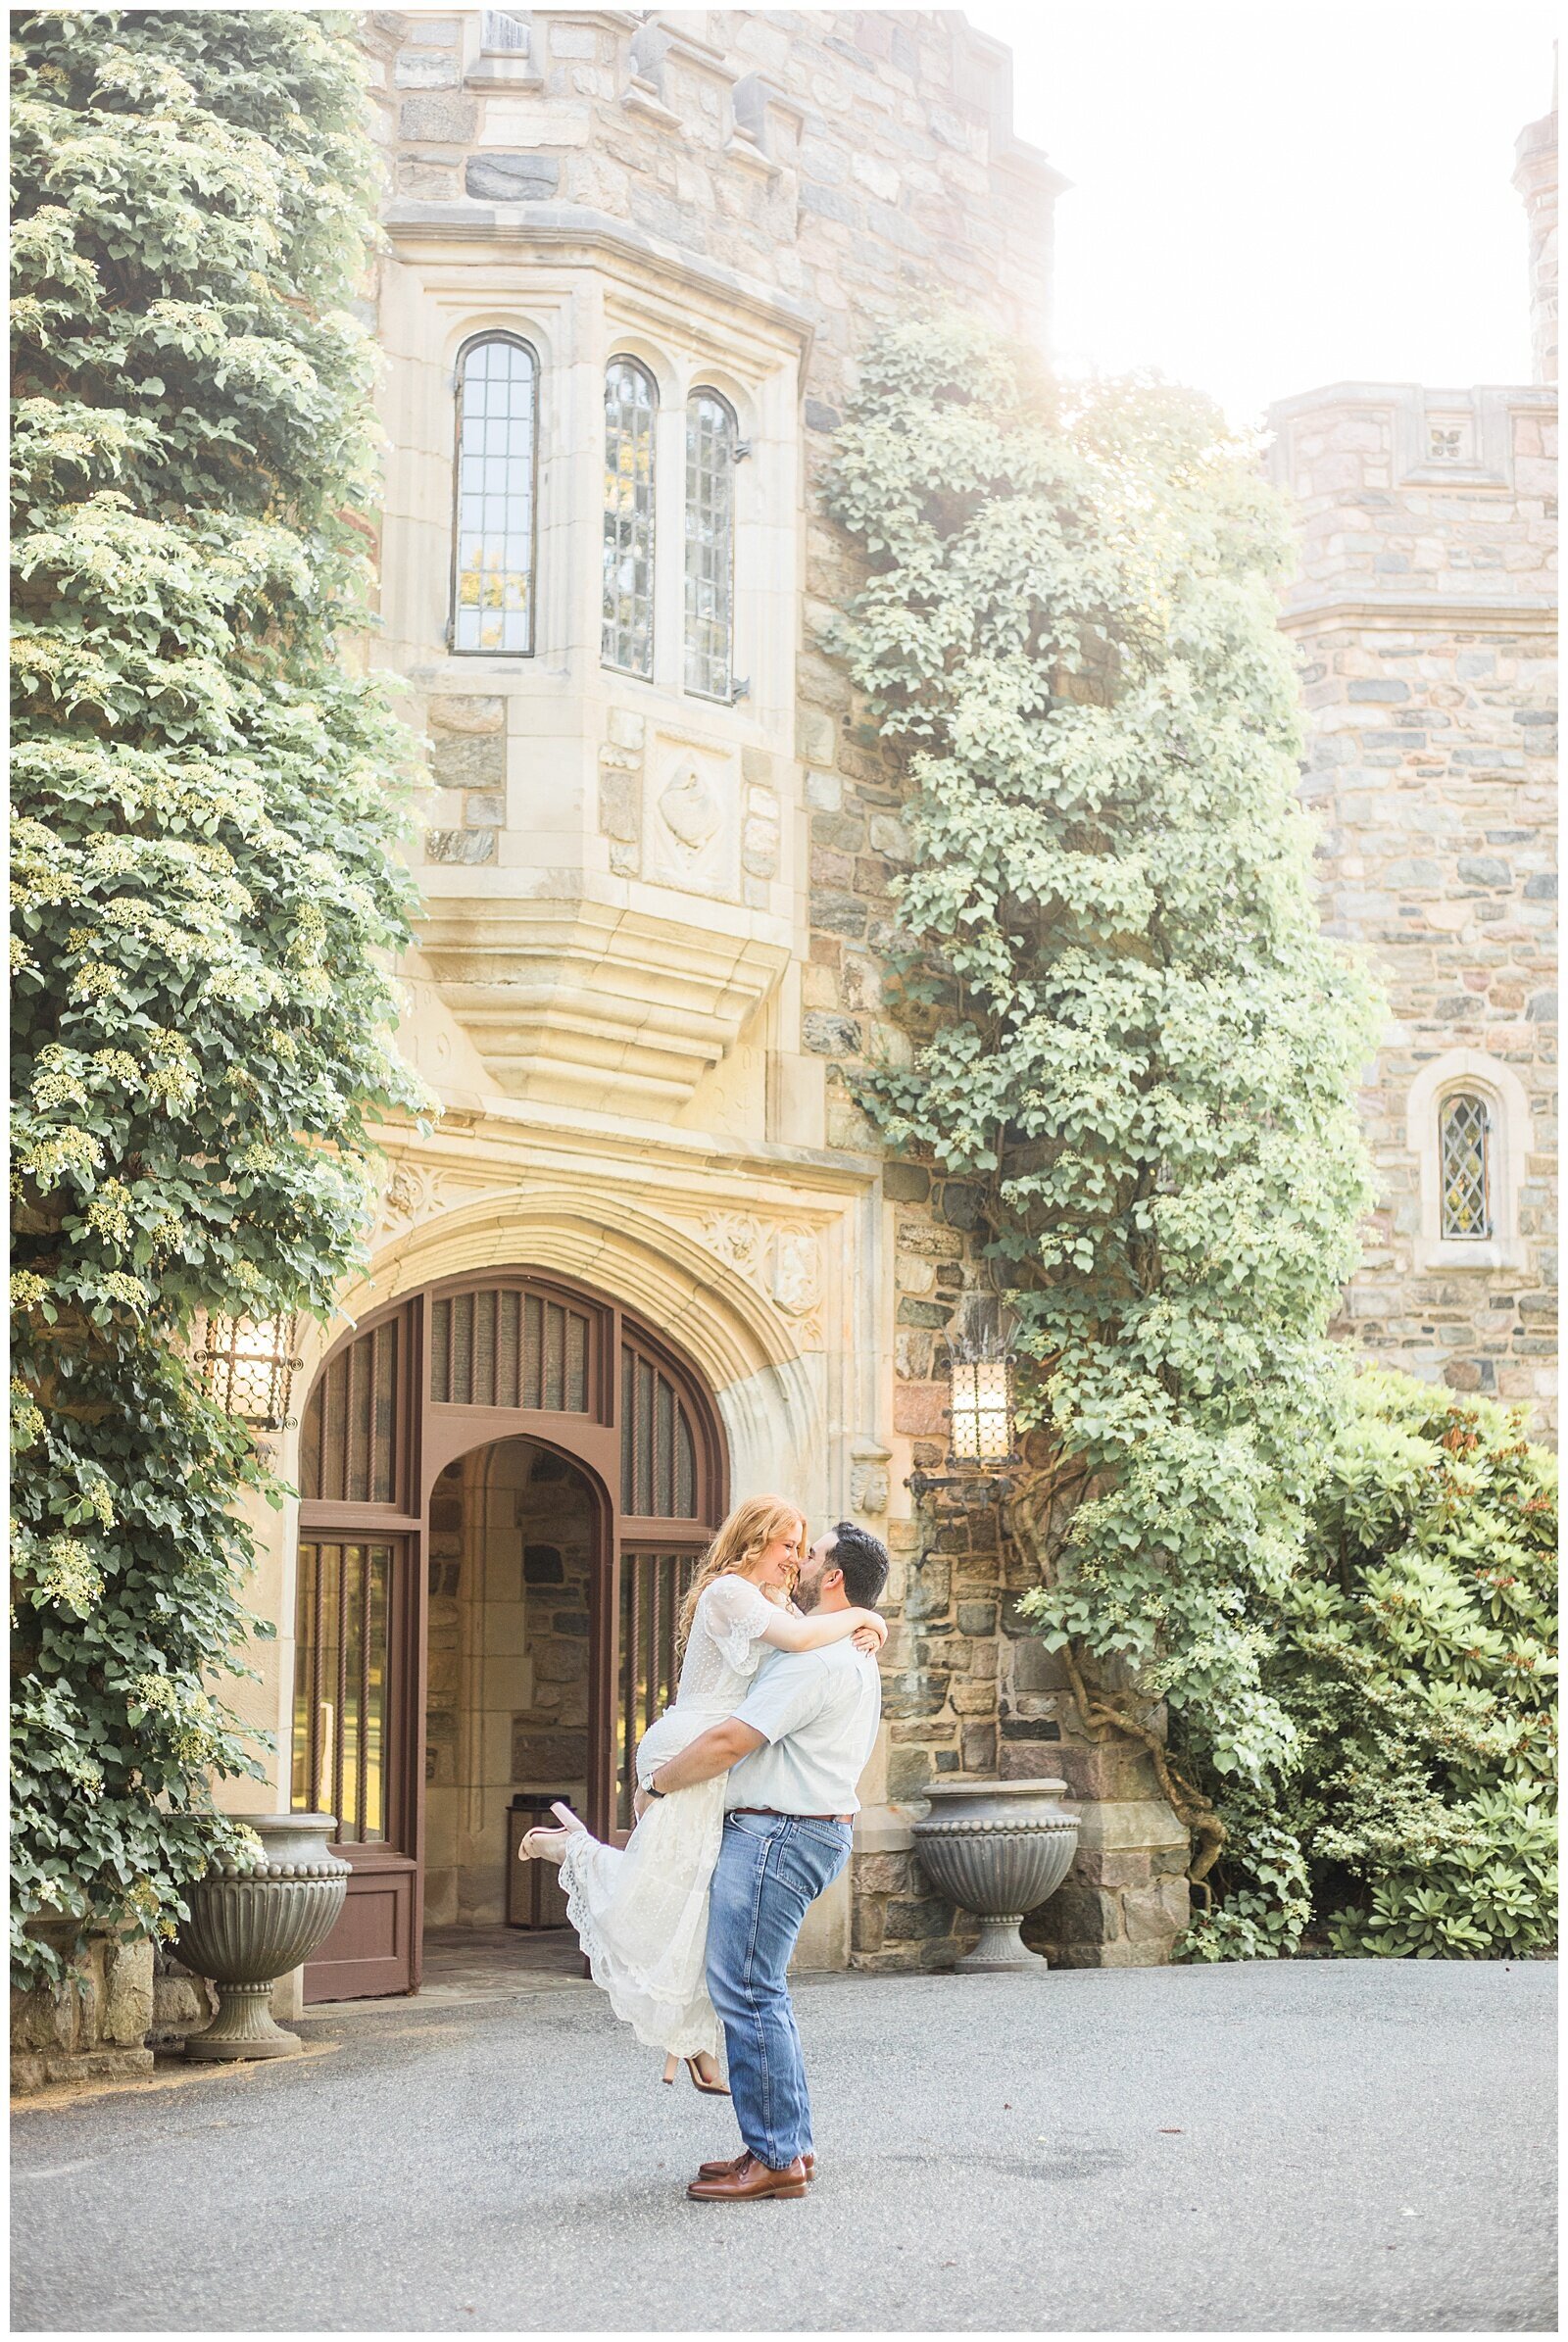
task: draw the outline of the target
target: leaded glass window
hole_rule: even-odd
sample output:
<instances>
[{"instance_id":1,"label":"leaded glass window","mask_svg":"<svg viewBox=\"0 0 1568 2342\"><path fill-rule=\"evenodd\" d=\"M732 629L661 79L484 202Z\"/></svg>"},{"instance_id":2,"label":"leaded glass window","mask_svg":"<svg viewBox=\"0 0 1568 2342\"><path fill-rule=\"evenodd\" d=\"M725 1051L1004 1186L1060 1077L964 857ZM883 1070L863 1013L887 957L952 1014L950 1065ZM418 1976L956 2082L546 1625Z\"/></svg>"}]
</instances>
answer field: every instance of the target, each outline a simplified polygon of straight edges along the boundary
<instances>
[{"instance_id":1,"label":"leaded glass window","mask_svg":"<svg viewBox=\"0 0 1568 2342\"><path fill-rule=\"evenodd\" d=\"M606 375L606 442L602 659L608 665L646 677L653 672L654 624L655 485L654 439L658 394L645 368L628 360L615 360Z\"/></svg>"},{"instance_id":2,"label":"leaded glass window","mask_svg":"<svg viewBox=\"0 0 1568 2342\"><path fill-rule=\"evenodd\" d=\"M688 407L686 444L685 600L685 677L687 690L711 698L728 700L732 685L735 418L727 405L712 392L698 391Z\"/></svg>"},{"instance_id":3,"label":"leaded glass window","mask_svg":"<svg viewBox=\"0 0 1568 2342\"><path fill-rule=\"evenodd\" d=\"M1493 1235L1492 1193L1492 1119L1486 1099L1473 1094L1464 1093L1449 1097L1442 1105L1441 1132L1442 1167L1442 1233L1445 1240L1486 1240Z\"/></svg>"},{"instance_id":4,"label":"leaded glass window","mask_svg":"<svg viewBox=\"0 0 1568 2342\"><path fill-rule=\"evenodd\" d=\"M532 651L537 394L538 362L529 347L507 336L490 336L468 345L459 366L456 549L452 648L459 653L526 655Z\"/></svg>"}]
</instances>

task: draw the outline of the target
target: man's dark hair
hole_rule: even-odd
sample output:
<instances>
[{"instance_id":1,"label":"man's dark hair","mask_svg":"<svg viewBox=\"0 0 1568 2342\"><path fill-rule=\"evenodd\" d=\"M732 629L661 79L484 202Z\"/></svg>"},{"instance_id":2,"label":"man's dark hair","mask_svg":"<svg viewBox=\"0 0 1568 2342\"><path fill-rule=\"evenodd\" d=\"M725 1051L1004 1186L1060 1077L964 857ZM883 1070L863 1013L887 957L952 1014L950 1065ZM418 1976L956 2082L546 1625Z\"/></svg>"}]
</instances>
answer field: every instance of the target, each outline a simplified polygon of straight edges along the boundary
<instances>
[{"instance_id":1,"label":"man's dark hair","mask_svg":"<svg viewBox=\"0 0 1568 2342\"><path fill-rule=\"evenodd\" d=\"M843 1572L846 1593L853 1605L873 1608L882 1592L890 1568L890 1557L884 1542L855 1523L841 1520L832 1531L835 1542L826 1566Z\"/></svg>"}]
</instances>

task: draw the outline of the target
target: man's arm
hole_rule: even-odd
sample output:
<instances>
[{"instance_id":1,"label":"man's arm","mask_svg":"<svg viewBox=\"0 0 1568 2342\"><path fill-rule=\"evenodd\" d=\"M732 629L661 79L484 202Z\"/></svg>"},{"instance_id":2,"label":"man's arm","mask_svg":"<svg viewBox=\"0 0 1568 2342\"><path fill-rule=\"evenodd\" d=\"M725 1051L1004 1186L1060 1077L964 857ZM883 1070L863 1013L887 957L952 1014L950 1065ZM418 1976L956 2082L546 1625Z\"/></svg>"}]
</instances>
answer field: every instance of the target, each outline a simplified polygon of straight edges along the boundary
<instances>
[{"instance_id":1,"label":"man's arm","mask_svg":"<svg viewBox=\"0 0 1568 2342\"><path fill-rule=\"evenodd\" d=\"M768 1735L731 1716L701 1734L656 1772L651 1782L660 1794L668 1794L726 1773L739 1761L764 1745Z\"/></svg>"}]
</instances>

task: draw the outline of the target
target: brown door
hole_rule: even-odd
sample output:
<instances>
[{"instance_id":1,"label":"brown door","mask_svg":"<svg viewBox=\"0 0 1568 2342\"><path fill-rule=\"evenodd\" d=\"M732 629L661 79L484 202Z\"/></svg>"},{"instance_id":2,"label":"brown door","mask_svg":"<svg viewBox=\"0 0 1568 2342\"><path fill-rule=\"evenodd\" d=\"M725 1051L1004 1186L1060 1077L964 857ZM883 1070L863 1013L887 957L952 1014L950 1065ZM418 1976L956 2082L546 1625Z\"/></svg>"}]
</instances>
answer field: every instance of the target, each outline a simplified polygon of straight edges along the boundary
<instances>
[{"instance_id":1,"label":"brown door","mask_svg":"<svg viewBox=\"0 0 1568 2342\"><path fill-rule=\"evenodd\" d=\"M338 1818L336 1848L354 1866L342 1918L304 1975L307 2002L407 1992L417 1986L419 1954L417 1839L423 1541L416 1502L419 1412L416 1402L420 1304L403 1304L337 1347L318 1377L303 1415L300 1464L301 1531L297 1576L292 1784L293 1808L330 1812Z\"/></svg>"},{"instance_id":2,"label":"brown door","mask_svg":"<svg viewBox=\"0 0 1568 2342\"><path fill-rule=\"evenodd\" d=\"M299 1635L295 1671L293 1805L338 1816L336 1847L354 1866L343 1916L304 1978L308 2001L407 1992L415 1982L417 1866L408 1849L406 1751L413 1538L302 1537L299 1555Z\"/></svg>"},{"instance_id":3,"label":"brown door","mask_svg":"<svg viewBox=\"0 0 1568 2342\"><path fill-rule=\"evenodd\" d=\"M330 1354L309 1397L302 1427L293 1806L338 1815L338 1847L354 1867L343 1917L304 1977L308 2001L414 1991L419 1982L423 1840L427 1520L432 1488L455 1458L498 1439L531 1439L576 1461L594 1492L600 1525L590 1599L591 1655L589 1821L598 1832L622 1839L630 1826L629 1763L638 1737L674 1692L676 1613L694 1562L722 1513L727 1474L715 1408L697 1375L605 1295L520 1270L448 1281L371 1320Z\"/></svg>"}]
</instances>

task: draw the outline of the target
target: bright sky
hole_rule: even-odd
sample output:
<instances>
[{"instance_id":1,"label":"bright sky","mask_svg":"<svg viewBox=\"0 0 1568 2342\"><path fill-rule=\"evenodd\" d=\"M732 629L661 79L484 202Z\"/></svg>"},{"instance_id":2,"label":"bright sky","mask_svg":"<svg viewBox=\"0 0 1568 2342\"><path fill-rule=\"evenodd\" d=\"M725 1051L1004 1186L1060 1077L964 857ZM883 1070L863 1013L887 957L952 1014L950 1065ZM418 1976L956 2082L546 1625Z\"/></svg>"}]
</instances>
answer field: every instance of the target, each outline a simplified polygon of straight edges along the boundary
<instances>
[{"instance_id":1,"label":"bright sky","mask_svg":"<svg viewBox=\"0 0 1568 2342\"><path fill-rule=\"evenodd\" d=\"M967 7L968 22L1014 49L1014 125L1075 183L1057 204L1056 356L1069 366L1086 361L1113 372L1144 365L1215 394L1236 423L1255 421L1268 402L1341 379L1419 381L1446 387L1530 381L1525 213L1511 182L1515 135L1551 105L1553 7L1535 0L1095 0Z\"/></svg>"}]
</instances>

